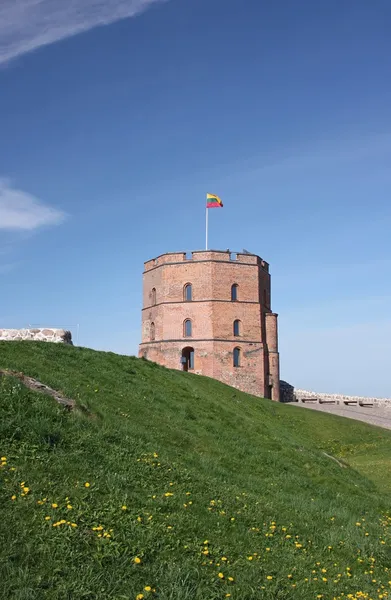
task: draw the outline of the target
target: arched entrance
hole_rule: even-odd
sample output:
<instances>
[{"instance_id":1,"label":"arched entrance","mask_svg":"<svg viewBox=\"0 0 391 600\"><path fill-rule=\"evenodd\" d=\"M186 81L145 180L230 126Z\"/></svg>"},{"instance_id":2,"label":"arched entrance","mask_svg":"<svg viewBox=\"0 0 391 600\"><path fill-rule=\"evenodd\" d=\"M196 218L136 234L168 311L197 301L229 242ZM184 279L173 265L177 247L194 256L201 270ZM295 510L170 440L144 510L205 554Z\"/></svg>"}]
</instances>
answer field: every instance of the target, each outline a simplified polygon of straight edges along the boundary
<instances>
[{"instance_id":1,"label":"arched entrance","mask_svg":"<svg viewBox=\"0 0 391 600\"><path fill-rule=\"evenodd\" d=\"M185 347L182 351L181 362L183 371L195 370L194 369L194 348L192 347Z\"/></svg>"}]
</instances>

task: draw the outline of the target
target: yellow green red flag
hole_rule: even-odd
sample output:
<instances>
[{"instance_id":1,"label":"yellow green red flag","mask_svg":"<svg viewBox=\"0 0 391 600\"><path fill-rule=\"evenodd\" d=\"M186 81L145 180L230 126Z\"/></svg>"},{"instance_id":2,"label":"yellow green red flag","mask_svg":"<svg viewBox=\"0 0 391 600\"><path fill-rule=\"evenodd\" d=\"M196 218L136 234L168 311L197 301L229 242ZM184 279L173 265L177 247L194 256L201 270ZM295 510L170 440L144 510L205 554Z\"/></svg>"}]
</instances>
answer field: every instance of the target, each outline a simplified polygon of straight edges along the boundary
<instances>
[{"instance_id":1,"label":"yellow green red flag","mask_svg":"<svg viewBox=\"0 0 391 600\"><path fill-rule=\"evenodd\" d=\"M211 194L207 193L206 203L206 207L209 208L219 207L223 207L223 203L221 199L216 195Z\"/></svg>"}]
</instances>

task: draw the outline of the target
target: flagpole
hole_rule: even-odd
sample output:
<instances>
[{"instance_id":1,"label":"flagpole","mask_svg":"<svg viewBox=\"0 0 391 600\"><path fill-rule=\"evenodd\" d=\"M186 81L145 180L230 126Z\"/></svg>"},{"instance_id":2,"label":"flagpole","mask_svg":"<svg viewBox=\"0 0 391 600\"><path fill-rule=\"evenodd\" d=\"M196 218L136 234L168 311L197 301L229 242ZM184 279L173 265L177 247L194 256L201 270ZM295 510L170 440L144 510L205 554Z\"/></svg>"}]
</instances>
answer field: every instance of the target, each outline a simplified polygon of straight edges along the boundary
<instances>
[{"instance_id":1,"label":"flagpole","mask_svg":"<svg viewBox=\"0 0 391 600\"><path fill-rule=\"evenodd\" d=\"M206 250L208 250L208 209L206 206Z\"/></svg>"}]
</instances>

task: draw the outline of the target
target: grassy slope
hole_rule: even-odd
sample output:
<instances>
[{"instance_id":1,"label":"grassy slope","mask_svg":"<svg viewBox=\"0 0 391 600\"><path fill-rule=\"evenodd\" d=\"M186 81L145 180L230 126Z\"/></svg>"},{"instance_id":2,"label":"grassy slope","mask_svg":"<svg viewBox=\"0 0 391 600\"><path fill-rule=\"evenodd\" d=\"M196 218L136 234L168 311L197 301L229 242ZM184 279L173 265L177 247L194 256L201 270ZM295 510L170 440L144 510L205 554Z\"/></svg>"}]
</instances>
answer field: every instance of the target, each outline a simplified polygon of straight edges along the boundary
<instances>
[{"instance_id":1,"label":"grassy slope","mask_svg":"<svg viewBox=\"0 0 391 600\"><path fill-rule=\"evenodd\" d=\"M0 381L0 454L7 459L0 470L0 592L2 598L21 600L50 599L134 599L139 595L162 600L267 599L341 598L343 594L365 591L367 598L386 598L391 582L391 519L385 516L390 502L391 473L371 468L380 461L391 463L391 432L346 419L274 403L248 396L210 379L168 370L138 359L58 345L0 342L0 367L23 371L87 406L91 414L64 412L51 398L27 390L10 377ZM348 466L344 469L322 452L341 458ZM22 496L21 482L29 491Z\"/></svg>"}]
</instances>

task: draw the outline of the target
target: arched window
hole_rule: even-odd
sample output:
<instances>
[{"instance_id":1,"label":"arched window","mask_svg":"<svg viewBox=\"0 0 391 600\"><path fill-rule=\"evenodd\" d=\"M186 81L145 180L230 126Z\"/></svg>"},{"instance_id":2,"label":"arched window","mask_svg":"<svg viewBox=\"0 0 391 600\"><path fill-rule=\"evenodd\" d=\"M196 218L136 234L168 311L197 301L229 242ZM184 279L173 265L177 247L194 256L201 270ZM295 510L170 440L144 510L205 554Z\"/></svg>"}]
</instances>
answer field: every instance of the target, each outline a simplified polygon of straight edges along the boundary
<instances>
[{"instance_id":1,"label":"arched window","mask_svg":"<svg viewBox=\"0 0 391 600\"><path fill-rule=\"evenodd\" d=\"M154 341L155 339L155 326L154 322L151 322L150 327L150 341Z\"/></svg>"},{"instance_id":2,"label":"arched window","mask_svg":"<svg viewBox=\"0 0 391 600\"><path fill-rule=\"evenodd\" d=\"M183 333L184 337L191 337L192 335L192 323L190 319L186 319L184 322Z\"/></svg>"},{"instance_id":3,"label":"arched window","mask_svg":"<svg viewBox=\"0 0 391 600\"><path fill-rule=\"evenodd\" d=\"M152 288L151 293L151 303L152 305L156 305L156 288Z\"/></svg>"},{"instance_id":4,"label":"arched window","mask_svg":"<svg viewBox=\"0 0 391 600\"><path fill-rule=\"evenodd\" d=\"M241 321L239 320L235 320L233 323L233 335L236 336L240 336L241 334Z\"/></svg>"},{"instance_id":5,"label":"arched window","mask_svg":"<svg viewBox=\"0 0 391 600\"><path fill-rule=\"evenodd\" d=\"M237 347L235 347L233 353L233 366L236 367L240 367L241 357L241 349Z\"/></svg>"},{"instance_id":6,"label":"arched window","mask_svg":"<svg viewBox=\"0 0 391 600\"><path fill-rule=\"evenodd\" d=\"M189 283L187 283L184 287L184 301L192 301L192 285Z\"/></svg>"},{"instance_id":7,"label":"arched window","mask_svg":"<svg viewBox=\"0 0 391 600\"><path fill-rule=\"evenodd\" d=\"M231 286L231 301L237 301L238 299L238 283L237 285L236 283Z\"/></svg>"}]
</instances>

